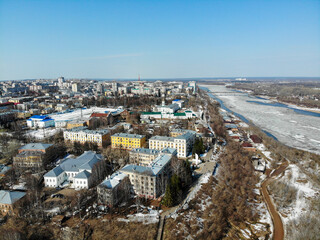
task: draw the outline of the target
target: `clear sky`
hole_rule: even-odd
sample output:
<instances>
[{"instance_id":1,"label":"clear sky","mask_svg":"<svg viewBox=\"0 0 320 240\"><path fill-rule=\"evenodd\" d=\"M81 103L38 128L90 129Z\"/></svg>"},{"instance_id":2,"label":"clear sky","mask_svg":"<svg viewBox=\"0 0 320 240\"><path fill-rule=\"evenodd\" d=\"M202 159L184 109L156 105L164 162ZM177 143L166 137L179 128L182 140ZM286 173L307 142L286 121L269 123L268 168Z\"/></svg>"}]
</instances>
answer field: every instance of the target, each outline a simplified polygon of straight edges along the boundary
<instances>
[{"instance_id":1,"label":"clear sky","mask_svg":"<svg viewBox=\"0 0 320 240\"><path fill-rule=\"evenodd\" d=\"M30 1L16 0L0 1L0 80L34 78L55 78L62 76L69 78L137 78L138 74L143 78L213 77L288 76L320 76L320 0L289 0L285 1L277 0L253 1L237 0L182 1L167 0L158 1L120 0L89 1L75 0Z\"/></svg>"}]
</instances>

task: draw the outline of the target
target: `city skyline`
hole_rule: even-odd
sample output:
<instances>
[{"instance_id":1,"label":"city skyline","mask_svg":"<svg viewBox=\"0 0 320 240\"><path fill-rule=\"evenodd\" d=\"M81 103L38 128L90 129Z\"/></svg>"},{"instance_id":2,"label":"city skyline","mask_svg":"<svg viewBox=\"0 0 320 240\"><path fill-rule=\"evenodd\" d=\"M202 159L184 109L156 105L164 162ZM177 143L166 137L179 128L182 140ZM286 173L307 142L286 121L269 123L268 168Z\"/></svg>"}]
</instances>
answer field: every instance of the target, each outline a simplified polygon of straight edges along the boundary
<instances>
[{"instance_id":1,"label":"city skyline","mask_svg":"<svg viewBox=\"0 0 320 240\"><path fill-rule=\"evenodd\" d=\"M246 1L242 2L232 1L192 1L188 2L172 1L142 1L134 2L96 1L92 2L82 1L28 1L24 2L0 1L0 31L2 36L0 40L0 80L51 78L62 76L73 78L136 79L140 73L143 79L170 78L260 77L320 77L320 51L320 1Z\"/></svg>"}]
</instances>

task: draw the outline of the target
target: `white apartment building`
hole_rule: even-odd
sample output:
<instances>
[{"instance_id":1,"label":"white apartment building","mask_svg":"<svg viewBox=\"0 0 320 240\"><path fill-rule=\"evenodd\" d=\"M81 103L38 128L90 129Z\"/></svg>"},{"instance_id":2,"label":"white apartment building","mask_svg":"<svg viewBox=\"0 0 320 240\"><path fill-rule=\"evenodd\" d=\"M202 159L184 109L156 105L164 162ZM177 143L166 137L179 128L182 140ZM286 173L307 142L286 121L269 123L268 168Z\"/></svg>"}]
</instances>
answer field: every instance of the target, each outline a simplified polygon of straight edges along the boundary
<instances>
[{"instance_id":1,"label":"white apartment building","mask_svg":"<svg viewBox=\"0 0 320 240\"><path fill-rule=\"evenodd\" d=\"M107 139L110 134L110 130L89 130L85 127L75 127L77 128L68 129L64 130L64 140L66 141L83 143L88 142L96 143L98 146L102 146L103 144Z\"/></svg>"},{"instance_id":2,"label":"white apartment building","mask_svg":"<svg viewBox=\"0 0 320 240\"><path fill-rule=\"evenodd\" d=\"M194 133L190 132L186 132L185 134L175 137L155 136L149 139L149 148L151 149L162 150L166 148L175 148L177 151L177 156L180 158L185 158L191 153L193 145L194 144L196 135Z\"/></svg>"}]
</instances>

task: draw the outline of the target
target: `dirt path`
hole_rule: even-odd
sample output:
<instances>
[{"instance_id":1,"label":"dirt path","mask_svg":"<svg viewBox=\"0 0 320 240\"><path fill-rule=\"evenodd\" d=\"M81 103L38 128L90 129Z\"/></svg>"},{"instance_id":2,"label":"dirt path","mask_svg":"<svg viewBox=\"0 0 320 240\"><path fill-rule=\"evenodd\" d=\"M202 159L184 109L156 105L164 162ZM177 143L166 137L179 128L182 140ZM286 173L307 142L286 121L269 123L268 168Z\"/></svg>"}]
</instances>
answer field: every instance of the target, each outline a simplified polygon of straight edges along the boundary
<instances>
[{"instance_id":1,"label":"dirt path","mask_svg":"<svg viewBox=\"0 0 320 240\"><path fill-rule=\"evenodd\" d=\"M284 172L288 165L287 161L279 167L270 175L265 179L261 185L261 191L264 199L267 205L268 210L272 218L274 228L273 233L273 240L283 240L284 238L284 229L282 221L280 216L275 207L267 189L268 184L275 179L272 179L277 176L278 176Z\"/></svg>"}]
</instances>

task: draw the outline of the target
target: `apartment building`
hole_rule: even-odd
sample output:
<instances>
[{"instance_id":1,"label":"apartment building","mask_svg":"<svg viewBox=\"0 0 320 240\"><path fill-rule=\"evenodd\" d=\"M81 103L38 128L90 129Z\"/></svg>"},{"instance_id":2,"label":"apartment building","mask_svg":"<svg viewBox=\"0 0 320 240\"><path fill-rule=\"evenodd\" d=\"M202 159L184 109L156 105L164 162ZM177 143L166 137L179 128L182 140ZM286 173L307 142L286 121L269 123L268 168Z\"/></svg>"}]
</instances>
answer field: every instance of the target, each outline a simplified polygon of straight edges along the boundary
<instances>
[{"instance_id":1,"label":"apartment building","mask_svg":"<svg viewBox=\"0 0 320 240\"><path fill-rule=\"evenodd\" d=\"M143 135L131 134L121 133L117 133L111 136L111 144L112 148L120 148L130 150L136 148L141 148L145 145L146 141L146 137Z\"/></svg>"},{"instance_id":2,"label":"apartment building","mask_svg":"<svg viewBox=\"0 0 320 240\"><path fill-rule=\"evenodd\" d=\"M168 180L171 174L170 164L172 156L166 154L162 154L157 157L149 166L145 166L133 165L134 164L127 165L119 171L128 175L132 187L135 194L141 197L145 197L150 199L154 199L158 197L165 192L166 185Z\"/></svg>"},{"instance_id":3,"label":"apartment building","mask_svg":"<svg viewBox=\"0 0 320 240\"><path fill-rule=\"evenodd\" d=\"M152 149L161 150L165 148L173 148L177 149L177 156L180 158L186 158L192 151L193 143L194 145L196 135L191 132L187 132L177 137L154 136L153 137L149 139L149 148Z\"/></svg>"},{"instance_id":4,"label":"apartment building","mask_svg":"<svg viewBox=\"0 0 320 240\"><path fill-rule=\"evenodd\" d=\"M50 144L36 143L31 143L22 147L18 150L18 154L14 157L13 158L13 166L19 169L24 169L41 170L43 167L43 162L44 156L47 150L52 146L54 145Z\"/></svg>"},{"instance_id":5,"label":"apartment building","mask_svg":"<svg viewBox=\"0 0 320 240\"><path fill-rule=\"evenodd\" d=\"M85 127L75 127L77 128L68 129L64 130L63 135L64 133L64 138L65 142L78 142L83 143L88 142L95 143L99 146L103 146L107 141L108 137L110 137L110 131L108 130L89 130Z\"/></svg>"},{"instance_id":6,"label":"apartment building","mask_svg":"<svg viewBox=\"0 0 320 240\"><path fill-rule=\"evenodd\" d=\"M172 156L177 156L177 150L173 148L166 148L160 151L160 150L144 148L138 148L130 151L129 154L130 163L133 163L137 165L144 166L149 166L158 156L162 154L166 154Z\"/></svg>"},{"instance_id":7,"label":"apartment building","mask_svg":"<svg viewBox=\"0 0 320 240\"><path fill-rule=\"evenodd\" d=\"M140 165L145 166L149 165L152 161L154 161L156 157L160 154L160 151L155 149L141 148L135 148L129 152L129 157L130 163L136 164Z\"/></svg>"},{"instance_id":8,"label":"apartment building","mask_svg":"<svg viewBox=\"0 0 320 240\"><path fill-rule=\"evenodd\" d=\"M118 172L116 172L113 174L97 186L98 200L99 204L104 204L110 207L116 206L124 200L130 198L130 193L131 189L130 182L128 175L124 173Z\"/></svg>"}]
</instances>

